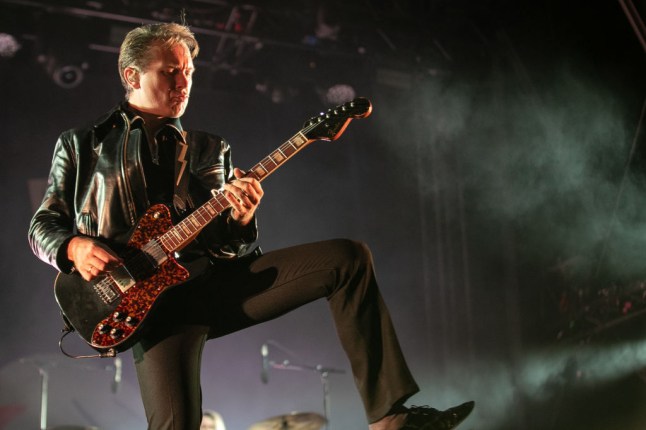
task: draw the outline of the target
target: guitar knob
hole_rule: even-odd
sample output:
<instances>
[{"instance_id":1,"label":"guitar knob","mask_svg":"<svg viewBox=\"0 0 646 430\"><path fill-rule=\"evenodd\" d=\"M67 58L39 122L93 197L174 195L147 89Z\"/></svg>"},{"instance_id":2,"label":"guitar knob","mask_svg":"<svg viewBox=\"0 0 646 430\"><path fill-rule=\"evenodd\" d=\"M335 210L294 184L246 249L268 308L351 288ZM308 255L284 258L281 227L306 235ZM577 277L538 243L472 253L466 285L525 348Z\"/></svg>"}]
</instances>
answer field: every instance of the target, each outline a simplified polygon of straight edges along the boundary
<instances>
[{"instance_id":1,"label":"guitar knob","mask_svg":"<svg viewBox=\"0 0 646 430\"><path fill-rule=\"evenodd\" d=\"M100 334L105 334L109 331L111 330L111 326L107 324L100 324L97 328L97 329Z\"/></svg>"},{"instance_id":2,"label":"guitar knob","mask_svg":"<svg viewBox=\"0 0 646 430\"><path fill-rule=\"evenodd\" d=\"M128 316L125 320L125 324L130 327L132 327L138 324L138 319L130 316Z\"/></svg>"},{"instance_id":3,"label":"guitar knob","mask_svg":"<svg viewBox=\"0 0 646 430\"><path fill-rule=\"evenodd\" d=\"M114 340L115 339L122 336L123 334L123 330L116 328L112 328L114 329L110 330L110 338L111 336Z\"/></svg>"},{"instance_id":4,"label":"guitar knob","mask_svg":"<svg viewBox=\"0 0 646 430\"><path fill-rule=\"evenodd\" d=\"M115 311L112 316L114 321L119 322L124 320L125 318L125 314L121 312L117 311Z\"/></svg>"}]
</instances>

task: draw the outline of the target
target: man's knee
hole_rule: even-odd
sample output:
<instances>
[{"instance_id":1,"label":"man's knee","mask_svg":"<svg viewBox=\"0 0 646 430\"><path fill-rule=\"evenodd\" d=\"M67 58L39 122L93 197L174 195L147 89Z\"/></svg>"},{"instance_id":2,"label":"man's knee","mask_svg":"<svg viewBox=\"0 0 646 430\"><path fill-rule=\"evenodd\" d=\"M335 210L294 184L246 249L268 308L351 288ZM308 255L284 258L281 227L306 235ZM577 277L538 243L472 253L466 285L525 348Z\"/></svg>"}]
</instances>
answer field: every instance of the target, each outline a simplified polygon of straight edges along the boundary
<instances>
[{"instance_id":1,"label":"man's knee","mask_svg":"<svg viewBox=\"0 0 646 430\"><path fill-rule=\"evenodd\" d=\"M342 261L356 263L360 265L372 265L372 255L370 249L365 242L349 239L335 239L331 241L337 249L334 254L342 260Z\"/></svg>"}]
</instances>

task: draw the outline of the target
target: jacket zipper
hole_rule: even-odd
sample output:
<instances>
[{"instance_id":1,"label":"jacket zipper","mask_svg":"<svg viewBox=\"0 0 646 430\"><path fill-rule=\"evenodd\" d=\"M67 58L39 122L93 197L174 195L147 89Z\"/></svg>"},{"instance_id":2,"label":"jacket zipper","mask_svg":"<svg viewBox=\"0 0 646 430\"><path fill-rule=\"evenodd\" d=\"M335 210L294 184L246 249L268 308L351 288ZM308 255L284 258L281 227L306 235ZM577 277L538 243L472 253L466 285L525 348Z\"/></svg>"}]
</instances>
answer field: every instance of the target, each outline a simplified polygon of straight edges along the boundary
<instances>
[{"instance_id":1,"label":"jacket zipper","mask_svg":"<svg viewBox=\"0 0 646 430\"><path fill-rule=\"evenodd\" d=\"M130 182L126 173L126 162L128 150L130 127L130 123L128 119L122 112L121 115L124 120L126 124L126 133L124 139L122 160L121 170L122 174L122 178L124 182L126 190L127 205L128 207L131 225L135 226L136 220L136 210L134 206L134 197L132 192L132 188Z\"/></svg>"}]
</instances>

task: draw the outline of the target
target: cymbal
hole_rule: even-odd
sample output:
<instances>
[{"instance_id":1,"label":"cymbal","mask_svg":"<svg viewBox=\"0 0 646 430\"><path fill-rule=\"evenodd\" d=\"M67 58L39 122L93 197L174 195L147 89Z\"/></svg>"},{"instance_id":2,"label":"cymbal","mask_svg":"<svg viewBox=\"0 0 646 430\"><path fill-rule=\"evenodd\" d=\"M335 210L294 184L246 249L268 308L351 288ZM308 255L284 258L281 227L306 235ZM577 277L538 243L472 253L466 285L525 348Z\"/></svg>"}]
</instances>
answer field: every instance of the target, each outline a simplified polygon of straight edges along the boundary
<instances>
[{"instance_id":1,"label":"cymbal","mask_svg":"<svg viewBox=\"0 0 646 430\"><path fill-rule=\"evenodd\" d=\"M316 413L310 412L301 412L303 413L293 412L289 414L276 416L256 423L251 426L248 430L320 430L327 420L322 416Z\"/></svg>"}]
</instances>

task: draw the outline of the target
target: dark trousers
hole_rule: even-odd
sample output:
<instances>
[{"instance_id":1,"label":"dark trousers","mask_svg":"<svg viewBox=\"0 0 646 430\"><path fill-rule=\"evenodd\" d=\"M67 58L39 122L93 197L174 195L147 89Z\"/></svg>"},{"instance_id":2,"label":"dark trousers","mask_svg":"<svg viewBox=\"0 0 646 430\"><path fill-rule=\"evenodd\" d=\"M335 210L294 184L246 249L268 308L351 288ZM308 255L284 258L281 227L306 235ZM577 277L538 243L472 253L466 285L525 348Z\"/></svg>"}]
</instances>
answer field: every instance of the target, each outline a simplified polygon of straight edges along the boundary
<instances>
[{"instance_id":1,"label":"dark trousers","mask_svg":"<svg viewBox=\"0 0 646 430\"><path fill-rule=\"evenodd\" d=\"M153 328L133 349L141 393L150 429L198 429L201 418L200 368L202 352L205 341L275 318L316 299L327 298L340 341L349 359L353 375L369 421L374 423L419 390L404 360L388 311L377 286L370 252L365 244L348 240L339 239L302 245L269 252L263 255L216 263L210 271L198 279L165 292L149 319Z\"/></svg>"}]
</instances>

